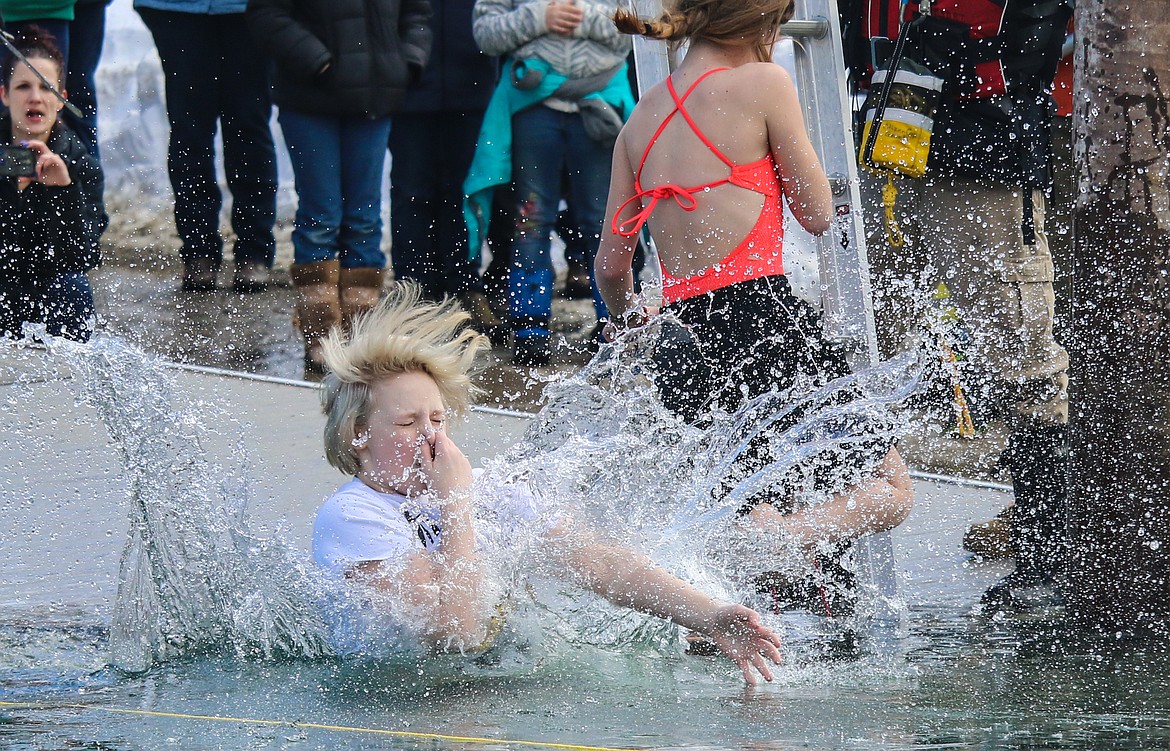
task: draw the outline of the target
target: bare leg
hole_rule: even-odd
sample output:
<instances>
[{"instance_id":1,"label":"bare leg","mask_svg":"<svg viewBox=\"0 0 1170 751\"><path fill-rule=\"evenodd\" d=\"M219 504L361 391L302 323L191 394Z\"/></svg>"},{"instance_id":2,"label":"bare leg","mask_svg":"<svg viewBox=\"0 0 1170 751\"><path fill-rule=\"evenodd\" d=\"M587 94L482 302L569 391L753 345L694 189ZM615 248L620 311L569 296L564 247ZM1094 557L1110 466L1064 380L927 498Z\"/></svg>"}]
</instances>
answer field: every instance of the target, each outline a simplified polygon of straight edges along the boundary
<instances>
[{"instance_id":1,"label":"bare leg","mask_svg":"<svg viewBox=\"0 0 1170 751\"><path fill-rule=\"evenodd\" d=\"M870 534L893 529L906 519L913 505L913 491L907 468L896 449L891 449L873 477L836 495L829 501L804 508L785 515L769 504L760 504L748 515L751 522L766 535L782 535L793 541L807 556L812 556L819 545L846 542Z\"/></svg>"}]
</instances>

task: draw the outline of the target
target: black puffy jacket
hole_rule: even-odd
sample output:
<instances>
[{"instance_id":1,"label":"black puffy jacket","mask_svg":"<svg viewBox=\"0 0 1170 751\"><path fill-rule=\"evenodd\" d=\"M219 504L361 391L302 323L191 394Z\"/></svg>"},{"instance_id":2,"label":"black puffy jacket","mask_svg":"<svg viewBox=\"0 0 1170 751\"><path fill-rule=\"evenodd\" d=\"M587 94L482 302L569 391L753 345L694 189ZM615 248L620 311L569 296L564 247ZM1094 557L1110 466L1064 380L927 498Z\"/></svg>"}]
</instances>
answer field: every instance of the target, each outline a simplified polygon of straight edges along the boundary
<instances>
[{"instance_id":1,"label":"black puffy jacket","mask_svg":"<svg viewBox=\"0 0 1170 751\"><path fill-rule=\"evenodd\" d=\"M64 123L57 122L47 141L48 147L65 161L72 181L69 186L59 187L33 182L22 191L18 189L18 177L0 177L0 278L9 284L27 281L45 281L63 273L85 272L100 263L99 239L108 222L103 202L104 178L100 166L77 137ZM11 134L11 119L5 114L0 119L0 133Z\"/></svg>"},{"instance_id":2,"label":"black puffy jacket","mask_svg":"<svg viewBox=\"0 0 1170 751\"><path fill-rule=\"evenodd\" d=\"M401 113L423 113L485 110L497 84L499 67L497 58L488 56L481 52L472 34L472 16L475 0L439 0L433 4L434 14L431 21L433 43L430 58L420 81L410 88L399 109Z\"/></svg>"},{"instance_id":3,"label":"black puffy jacket","mask_svg":"<svg viewBox=\"0 0 1170 751\"><path fill-rule=\"evenodd\" d=\"M309 114L376 117L391 115L409 85L418 79L427 62L431 41L429 0L249 0L246 14L253 36L276 64L272 98L279 107Z\"/></svg>"}]
</instances>

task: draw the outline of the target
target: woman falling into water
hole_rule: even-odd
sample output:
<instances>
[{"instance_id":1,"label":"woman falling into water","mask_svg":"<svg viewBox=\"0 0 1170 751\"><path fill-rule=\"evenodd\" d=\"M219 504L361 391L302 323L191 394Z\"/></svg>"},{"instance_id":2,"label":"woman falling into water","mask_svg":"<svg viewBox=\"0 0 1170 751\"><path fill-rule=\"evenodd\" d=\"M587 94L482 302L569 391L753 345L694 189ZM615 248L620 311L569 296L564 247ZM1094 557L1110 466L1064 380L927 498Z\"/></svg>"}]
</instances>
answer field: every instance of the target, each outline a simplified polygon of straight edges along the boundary
<instances>
[{"instance_id":1,"label":"woman falling into water","mask_svg":"<svg viewBox=\"0 0 1170 751\"><path fill-rule=\"evenodd\" d=\"M645 20L628 10L619 10L614 20L622 31L689 47L683 60L666 80L645 94L616 141L607 221L596 263L596 279L609 311L616 313L609 329L611 339L646 322L655 311L643 307L635 293L631 264L638 235L649 220L662 267L664 308L690 332L685 346L666 347L658 362L660 392L666 405L689 421L699 421L712 407L733 412L758 395L831 380L849 372L844 358L822 336L816 312L792 293L783 269L783 200L806 231L819 235L829 229L832 206L829 184L806 134L794 85L786 71L771 62L773 46L792 11L791 0L667 0L661 18ZM833 564L834 554L862 535L890 529L907 517L913 495L904 463L887 441L845 461L868 467L864 477L842 485L830 459L822 456L784 483L753 497L745 511L748 530L770 540L776 553L794 551L809 564L784 595L796 600L825 601L817 570ZM751 446L736 467L736 478L747 477L769 463L766 435ZM823 503L798 507L792 499L811 485L822 493Z\"/></svg>"},{"instance_id":2,"label":"woman falling into water","mask_svg":"<svg viewBox=\"0 0 1170 751\"><path fill-rule=\"evenodd\" d=\"M757 674L771 681L770 663L780 661L779 639L750 608L715 600L660 568L634 550L603 541L569 518L550 512L525 486L474 482L471 465L446 431L447 421L468 406L473 389L469 375L477 353L488 345L486 338L465 328L469 316L451 304L420 303L417 287L401 286L369 314L358 319L351 336L334 329L322 348L327 369L322 397L327 420L324 433L326 456L332 465L353 477L321 506L313 529L313 553L316 563L367 591L386 596L387 618L401 617L403 609L416 613L423 644L435 651L478 651L492 641L498 593L490 583L482 550L485 528L478 517L487 512L510 539L534 528L564 577L616 604L659 616L706 635L739 667L750 684Z\"/></svg>"}]
</instances>

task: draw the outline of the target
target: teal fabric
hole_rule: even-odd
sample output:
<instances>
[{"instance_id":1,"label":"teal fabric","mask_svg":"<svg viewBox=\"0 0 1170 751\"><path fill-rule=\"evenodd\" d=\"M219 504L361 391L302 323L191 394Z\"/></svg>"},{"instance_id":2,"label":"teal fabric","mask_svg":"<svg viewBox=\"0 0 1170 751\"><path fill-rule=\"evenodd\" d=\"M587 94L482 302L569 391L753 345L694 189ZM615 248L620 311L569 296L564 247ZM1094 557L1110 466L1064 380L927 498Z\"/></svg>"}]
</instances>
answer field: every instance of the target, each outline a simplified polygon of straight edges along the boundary
<instances>
[{"instance_id":1,"label":"teal fabric","mask_svg":"<svg viewBox=\"0 0 1170 751\"><path fill-rule=\"evenodd\" d=\"M0 11L5 22L23 22L32 20L43 19L65 20L70 21L74 18L74 0L3 0L0 4Z\"/></svg>"},{"instance_id":2,"label":"teal fabric","mask_svg":"<svg viewBox=\"0 0 1170 751\"><path fill-rule=\"evenodd\" d=\"M500 81L488 105L480 132L474 157L463 187L464 195L463 211L469 234L469 255L472 260L478 259L490 217L493 191L497 186L509 184L512 179L512 143L511 118L515 113L539 103L553 94L568 79L541 60L509 60L505 63ZM627 67L624 63L604 88L585 97L601 99L617 110L624 121L628 118L635 104L628 81ZM517 89L512 83L514 68L519 79L525 72L542 76L538 84L530 90Z\"/></svg>"},{"instance_id":3,"label":"teal fabric","mask_svg":"<svg viewBox=\"0 0 1170 751\"><path fill-rule=\"evenodd\" d=\"M133 4L134 8L152 8L158 10L205 15L241 14L245 12L248 0L134 0Z\"/></svg>"}]
</instances>

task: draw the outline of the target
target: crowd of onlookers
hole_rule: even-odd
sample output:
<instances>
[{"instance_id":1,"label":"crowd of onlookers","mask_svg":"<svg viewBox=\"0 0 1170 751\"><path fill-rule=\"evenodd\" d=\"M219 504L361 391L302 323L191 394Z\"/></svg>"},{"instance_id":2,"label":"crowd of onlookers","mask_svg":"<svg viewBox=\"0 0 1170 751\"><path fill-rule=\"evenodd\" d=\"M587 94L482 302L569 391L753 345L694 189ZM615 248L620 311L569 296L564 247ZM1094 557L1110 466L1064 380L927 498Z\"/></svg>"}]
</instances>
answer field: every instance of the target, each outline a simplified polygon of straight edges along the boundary
<instances>
[{"instance_id":1,"label":"crowd of onlookers","mask_svg":"<svg viewBox=\"0 0 1170 751\"><path fill-rule=\"evenodd\" d=\"M233 290L244 295L266 289L275 257L277 158L270 123L274 104L294 174L297 196L291 277L296 293L295 323L305 340L305 374L320 375L322 337L377 302L389 270L396 279L414 280L429 298L455 297L471 313L473 325L501 345L513 342L518 365L548 364L553 284L549 233L562 237L569 268L562 292L571 297L593 297L599 320L606 313L590 277L605 201L613 139L634 102L626 62L630 43L610 22L614 3L387 0L371 3L312 0L135 0L134 7L153 38L163 70L170 132L166 163L183 266L180 289L188 294L216 290L225 255L220 219L224 199L216 170L218 142L231 209ZM45 130L76 135L88 156L65 159L71 172L99 166L94 81L109 0L4 1L0 9L19 50L30 59L53 57L61 71L55 87L84 113L75 117L49 88L41 92L44 108L63 115ZM50 331L84 338L93 322L93 302L85 272L99 262L96 240L105 220L31 243L54 246L50 261L26 262L36 252L5 253L4 265L13 270L1 284L8 334L19 335L24 320L49 324ZM383 253L382 180L387 150L391 155L391 261ZM502 58L526 58L529 78L521 87L498 87ZM464 185L473 171L494 183L478 194L488 202L477 218L464 200ZM100 189L87 191L86 212L104 216ZM481 273L480 246L489 244L492 264ZM8 72L25 67L10 53ZM90 248L83 258L70 258L81 244ZM521 92L522 102L506 100L509 92Z\"/></svg>"}]
</instances>

